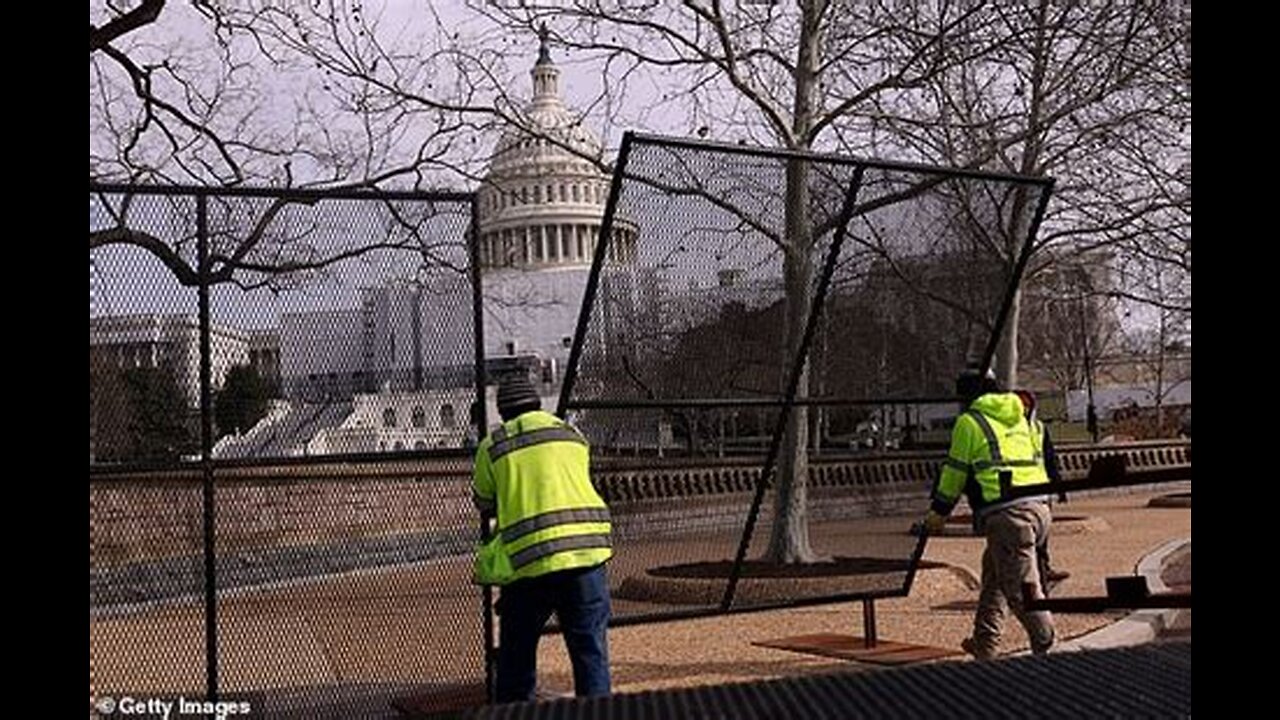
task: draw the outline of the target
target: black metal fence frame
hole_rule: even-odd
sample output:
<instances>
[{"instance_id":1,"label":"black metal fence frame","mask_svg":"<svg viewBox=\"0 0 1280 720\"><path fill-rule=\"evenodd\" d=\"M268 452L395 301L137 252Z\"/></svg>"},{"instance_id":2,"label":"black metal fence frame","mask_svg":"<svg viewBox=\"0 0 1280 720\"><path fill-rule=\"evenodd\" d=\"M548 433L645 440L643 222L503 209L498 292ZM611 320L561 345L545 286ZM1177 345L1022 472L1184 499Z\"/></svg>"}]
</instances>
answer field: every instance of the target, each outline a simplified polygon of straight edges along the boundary
<instances>
[{"instance_id":1,"label":"black metal fence frame","mask_svg":"<svg viewBox=\"0 0 1280 720\"><path fill-rule=\"evenodd\" d=\"M217 593L215 470L290 463L287 458L260 462L229 459L217 460L212 457L213 434L212 369L207 211L209 198L222 197L270 198L312 203L323 200L404 201L464 203L470 207L467 241L472 292L475 391L479 409L478 421L482 430L487 426L485 395L485 356L483 336L482 277L478 256L478 205L475 192L451 191L392 191L353 189L322 190L245 187L161 186L90 182L89 194L114 194L194 197L196 204L198 321L200 349L199 381L201 437L198 469L202 476L203 536L206 698L216 703L219 698L218 604ZM483 589L485 687L492 698L495 653L491 588ZM323 461L381 461L401 463L428 453L408 451L395 453L327 455ZM145 469L174 469L174 465L132 464L101 468L90 467L90 479L108 479L120 473ZM479 524L480 537L488 534L487 523Z\"/></svg>"},{"instance_id":2,"label":"black metal fence frame","mask_svg":"<svg viewBox=\"0 0 1280 720\"><path fill-rule=\"evenodd\" d=\"M856 211L856 198L866 169L899 170L944 177L956 177L1013 182L1042 188L981 360L987 368L993 359L1054 186L1055 179L903 162L861 159L840 155L756 147L631 132L624 134L605 207L599 237L578 320L556 414L562 417L574 409L618 409L734 406L749 405L779 408L778 416L739 543L726 590L718 608L665 613L660 616L611 621L614 626L660 620L681 619L829 603L906 596L910 590L928 538L922 534L910 558L906 580L901 590L840 594L734 608L735 591L765 494L771 483L783 437L793 407L805 405L835 405L938 402L939 398L867 398L847 399L798 397L799 382L816 326L825 305L830 283L851 220ZM780 398L660 400L573 400L573 391L602 271L611 241L624 179L631 178L643 184L645 179L628 174L628 162L633 146L639 143L668 148L680 148L759 157L808 160L855 167L827 256L823 264L797 355L791 365L786 393ZM955 397L941 399L954 403Z\"/></svg>"},{"instance_id":3,"label":"black metal fence frame","mask_svg":"<svg viewBox=\"0 0 1280 720\"><path fill-rule=\"evenodd\" d=\"M610 623L615 626L804 606L851 600L871 600L908 594L924 550L925 538L919 539L911 558L905 584L900 590L813 597L735 607L732 600L765 494L771 483L789 417L796 406L940 402L955 398L800 398L799 381L849 225L854 215L863 173L868 169L904 170L953 177L1014 181L1043 188L982 360L990 364L1054 184L1052 179L954 169L680 139L627 132L624 136L610 188L559 399L557 415L579 408L626 409L648 407L753 405L779 409L735 558L732 573L719 607L618 619ZM783 397L729 400L705 399L682 401L573 401L572 394L591 313L611 237L631 149L637 142L745 155L816 160L855 167L854 176L846 189L832 243L823 262L798 353L791 364L786 391ZM90 193L185 196L196 198L200 363L200 459L181 469L200 472L202 491L206 682L207 698L218 700L219 678L215 474L218 470L299 462L283 458L264 462L213 458L212 385L207 203L213 197L264 197L312 202L322 200L401 200L469 203L471 209L468 246L472 292L476 398L480 400L480 429L488 428L484 399L486 382L481 271L477 245L479 210L474 192L392 192L361 190L278 190L263 188L212 188L196 186L144 186L90 183ZM496 658L492 590L485 586L482 595L486 692L492 699ZM409 451L392 454L324 455L321 462L401 462L440 455ZM150 469L174 469L173 465L133 464L105 468L90 466L91 481L110 480L121 473ZM477 525L481 539L489 533L487 522Z\"/></svg>"}]
</instances>

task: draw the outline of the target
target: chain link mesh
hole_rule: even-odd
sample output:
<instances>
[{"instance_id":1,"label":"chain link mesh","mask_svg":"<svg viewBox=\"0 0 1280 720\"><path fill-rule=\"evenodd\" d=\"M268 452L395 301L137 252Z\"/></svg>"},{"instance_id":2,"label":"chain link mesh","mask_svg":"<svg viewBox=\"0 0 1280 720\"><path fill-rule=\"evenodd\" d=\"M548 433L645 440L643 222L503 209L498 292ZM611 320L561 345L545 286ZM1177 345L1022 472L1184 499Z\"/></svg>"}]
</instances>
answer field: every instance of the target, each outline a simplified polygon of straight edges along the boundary
<instances>
[{"instance_id":1,"label":"chain link mesh","mask_svg":"<svg viewBox=\"0 0 1280 720\"><path fill-rule=\"evenodd\" d=\"M217 667L220 693L256 699L267 716L387 717L398 698L469 692L483 698L484 641L480 592L470 582L470 552L478 532L470 489L470 451L477 439L474 301L469 245L472 211L470 195L324 195L113 189L90 193L91 271L90 365L91 692L202 696L206 688L206 540L216 549ZM201 403L201 347L198 287L209 288L211 403ZM212 427L213 534L205 537L201 433L205 417ZM207 241L201 268L200 233Z\"/></svg>"}]
</instances>

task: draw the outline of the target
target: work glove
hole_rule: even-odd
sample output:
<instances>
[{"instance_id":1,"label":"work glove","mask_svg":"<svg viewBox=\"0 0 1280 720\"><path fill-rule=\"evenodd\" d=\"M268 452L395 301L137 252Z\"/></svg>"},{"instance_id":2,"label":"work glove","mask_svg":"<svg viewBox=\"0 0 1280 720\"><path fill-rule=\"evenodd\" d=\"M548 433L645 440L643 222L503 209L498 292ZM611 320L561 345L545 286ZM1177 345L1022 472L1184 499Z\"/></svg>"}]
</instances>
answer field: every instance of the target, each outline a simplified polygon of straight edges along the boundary
<instances>
[{"instance_id":1,"label":"work glove","mask_svg":"<svg viewBox=\"0 0 1280 720\"><path fill-rule=\"evenodd\" d=\"M931 534L937 534L941 532L946 523L946 517L930 509L923 522L926 533Z\"/></svg>"}]
</instances>

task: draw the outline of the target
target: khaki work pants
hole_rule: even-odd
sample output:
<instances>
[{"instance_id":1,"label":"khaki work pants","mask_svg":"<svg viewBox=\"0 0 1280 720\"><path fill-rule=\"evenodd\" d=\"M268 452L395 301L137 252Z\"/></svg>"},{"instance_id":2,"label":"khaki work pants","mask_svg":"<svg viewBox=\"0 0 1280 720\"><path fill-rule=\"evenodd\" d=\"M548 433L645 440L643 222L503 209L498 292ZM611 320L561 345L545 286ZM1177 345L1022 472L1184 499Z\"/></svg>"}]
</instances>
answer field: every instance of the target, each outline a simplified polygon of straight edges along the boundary
<instances>
[{"instance_id":1,"label":"khaki work pants","mask_svg":"<svg viewBox=\"0 0 1280 720\"><path fill-rule=\"evenodd\" d=\"M1023 609L1022 586L1028 582L1034 587L1037 599L1044 596L1037 566L1036 547L1047 540L1051 517L1048 503L1034 502L995 511L985 517L983 525L987 543L982 560L982 584L974 623L973 644L977 657L993 657L999 645L1006 603L1026 630L1033 652L1040 653L1047 651L1054 641L1054 630L1051 614L1046 611L1029 612Z\"/></svg>"}]
</instances>

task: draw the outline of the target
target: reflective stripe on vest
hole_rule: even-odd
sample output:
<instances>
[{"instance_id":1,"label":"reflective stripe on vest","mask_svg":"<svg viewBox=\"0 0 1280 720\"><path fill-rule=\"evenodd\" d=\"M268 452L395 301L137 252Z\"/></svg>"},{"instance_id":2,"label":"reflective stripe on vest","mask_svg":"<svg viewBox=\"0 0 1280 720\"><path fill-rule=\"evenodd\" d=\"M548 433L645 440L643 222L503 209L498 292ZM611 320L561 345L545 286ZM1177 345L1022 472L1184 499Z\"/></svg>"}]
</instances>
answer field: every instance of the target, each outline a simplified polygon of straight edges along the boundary
<instances>
[{"instance_id":1,"label":"reflective stripe on vest","mask_svg":"<svg viewBox=\"0 0 1280 720\"><path fill-rule=\"evenodd\" d=\"M987 418L979 412L974 410L970 410L965 412L974 420L987 441L991 456L991 460L978 460L973 463L973 468L978 471L1000 467L1029 467L1041 465L1040 453L1033 438L1032 440L1033 458L1029 460L1004 460L993 428Z\"/></svg>"},{"instance_id":2,"label":"reflective stripe on vest","mask_svg":"<svg viewBox=\"0 0 1280 720\"><path fill-rule=\"evenodd\" d=\"M496 509L496 503L495 499L481 496L473 490L472 495L473 503L478 509L491 511Z\"/></svg>"},{"instance_id":3,"label":"reflective stripe on vest","mask_svg":"<svg viewBox=\"0 0 1280 720\"><path fill-rule=\"evenodd\" d=\"M993 464L1001 464L1002 456L999 443L992 427L986 417L979 412L974 410L969 410L965 413L970 416L977 424L980 430L986 439L991 457L989 462Z\"/></svg>"},{"instance_id":4,"label":"reflective stripe on vest","mask_svg":"<svg viewBox=\"0 0 1280 720\"><path fill-rule=\"evenodd\" d=\"M1041 462L1038 455L1034 458L1029 460L1014 460L992 461L980 460L974 462L973 467L977 470L981 470L993 468L1001 468L1024 467L1039 466Z\"/></svg>"},{"instance_id":5,"label":"reflective stripe on vest","mask_svg":"<svg viewBox=\"0 0 1280 720\"><path fill-rule=\"evenodd\" d=\"M510 558L513 569L517 571L536 560L568 550L601 548L611 548L610 535L600 534L590 534L551 539L532 545L512 554Z\"/></svg>"},{"instance_id":6,"label":"reflective stripe on vest","mask_svg":"<svg viewBox=\"0 0 1280 720\"><path fill-rule=\"evenodd\" d=\"M611 522L610 514L607 508L577 508L552 511L524 519L502 530L503 542L510 544L529 534L555 526L560 525L593 522Z\"/></svg>"},{"instance_id":7,"label":"reflective stripe on vest","mask_svg":"<svg viewBox=\"0 0 1280 720\"><path fill-rule=\"evenodd\" d=\"M550 442L573 442L583 445L587 445L585 439L573 429L566 427L547 427L523 433L510 437L501 428L493 434L494 441L489 450L489 455L491 462L495 462L502 457L512 452L539 444Z\"/></svg>"}]
</instances>

